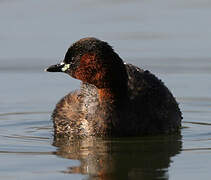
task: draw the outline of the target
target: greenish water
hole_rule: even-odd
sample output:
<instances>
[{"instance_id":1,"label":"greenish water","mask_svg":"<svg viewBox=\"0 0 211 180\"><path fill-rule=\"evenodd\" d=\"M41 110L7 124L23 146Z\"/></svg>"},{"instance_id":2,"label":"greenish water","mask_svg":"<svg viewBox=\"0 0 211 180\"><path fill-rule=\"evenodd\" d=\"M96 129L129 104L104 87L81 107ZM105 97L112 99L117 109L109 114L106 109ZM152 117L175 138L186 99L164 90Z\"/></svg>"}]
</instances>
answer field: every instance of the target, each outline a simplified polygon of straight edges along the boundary
<instances>
[{"instance_id":1,"label":"greenish water","mask_svg":"<svg viewBox=\"0 0 211 180\"><path fill-rule=\"evenodd\" d=\"M0 34L0 139L0 180L59 179L142 179L146 180L153 179L204 179L210 179L211 153L211 97L210 93L211 85L211 57L210 53L211 41L210 35L211 27L209 20L211 13L211 2L204 0L200 1L192 0L171 2L167 1L113 1L100 2L91 0L85 2L81 1L17 1L0 1L0 19L1 23ZM50 117L57 101L70 91L79 87L79 81L72 79L66 75L59 73L54 74L43 72L44 68L61 60L67 48L72 42L86 36L94 36L109 42L125 61L151 71L163 80L177 99L183 114L183 128L180 135L109 139L88 139L81 141L54 141L53 136L52 122Z\"/></svg>"}]
</instances>

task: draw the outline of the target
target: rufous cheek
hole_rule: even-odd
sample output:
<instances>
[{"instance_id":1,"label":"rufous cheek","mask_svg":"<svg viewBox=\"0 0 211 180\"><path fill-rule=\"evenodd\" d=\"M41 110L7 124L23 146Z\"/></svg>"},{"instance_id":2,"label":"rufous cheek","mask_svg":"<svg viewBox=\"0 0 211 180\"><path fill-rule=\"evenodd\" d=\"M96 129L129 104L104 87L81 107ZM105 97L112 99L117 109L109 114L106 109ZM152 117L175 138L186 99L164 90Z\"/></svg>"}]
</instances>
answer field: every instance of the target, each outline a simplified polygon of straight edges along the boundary
<instances>
[{"instance_id":1,"label":"rufous cheek","mask_svg":"<svg viewBox=\"0 0 211 180\"><path fill-rule=\"evenodd\" d=\"M75 78L80 80L84 82L86 78L85 77L85 72L84 72L81 70L79 70L81 71L77 70L74 72L74 76Z\"/></svg>"},{"instance_id":2,"label":"rufous cheek","mask_svg":"<svg viewBox=\"0 0 211 180\"><path fill-rule=\"evenodd\" d=\"M89 84L94 77L94 73L96 68L95 54L85 54L81 57L79 66L78 66L76 71L74 73L74 77L83 81L84 82L89 82Z\"/></svg>"}]
</instances>

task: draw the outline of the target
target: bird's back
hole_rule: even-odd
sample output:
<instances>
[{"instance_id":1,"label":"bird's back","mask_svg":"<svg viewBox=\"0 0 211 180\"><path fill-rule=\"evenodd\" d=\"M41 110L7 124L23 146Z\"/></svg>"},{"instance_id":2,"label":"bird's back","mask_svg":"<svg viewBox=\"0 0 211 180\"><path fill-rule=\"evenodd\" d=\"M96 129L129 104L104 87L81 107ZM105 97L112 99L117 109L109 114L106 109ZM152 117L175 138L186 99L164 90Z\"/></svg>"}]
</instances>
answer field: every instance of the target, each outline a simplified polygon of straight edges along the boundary
<instances>
[{"instance_id":1,"label":"bird's back","mask_svg":"<svg viewBox=\"0 0 211 180\"><path fill-rule=\"evenodd\" d=\"M128 76L128 85L129 95L131 103L130 103L132 107L131 110L137 117L133 119L137 121L135 124L140 126L137 131L142 130L143 134L169 133L177 131L180 129L181 121L182 117L178 104L172 94L162 81L158 79L155 75L149 72L148 70L146 71L135 66L130 64L125 64Z\"/></svg>"}]
</instances>

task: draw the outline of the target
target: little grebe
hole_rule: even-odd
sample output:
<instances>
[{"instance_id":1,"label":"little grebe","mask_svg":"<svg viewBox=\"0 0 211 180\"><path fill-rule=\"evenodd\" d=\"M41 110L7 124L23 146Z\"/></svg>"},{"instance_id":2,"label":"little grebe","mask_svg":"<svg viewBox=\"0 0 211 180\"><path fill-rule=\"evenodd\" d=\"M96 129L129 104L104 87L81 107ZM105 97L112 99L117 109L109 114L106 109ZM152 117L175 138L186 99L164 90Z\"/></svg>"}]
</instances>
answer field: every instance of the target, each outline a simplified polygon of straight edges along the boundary
<instances>
[{"instance_id":1,"label":"little grebe","mask_svg":"<svg viewBox=\"0 0 211 180\"><path fill-rule=\"evenodd\" d=\"M54 126L54 130L55 136L81 137L98 136L105 137L136 136L150 134L159 134L177 132L180 130L182 117L181 112L175 99L169 89L156 76L149 72L130 64L126 64L112 48L108 43L95 38L84 38L74 43L68 50L63 61L59 64L48 67L45 71L52 72L64 72L68 74L72 77L82 81L80 90L70 93L60 100L55 109L52 115Z\"/></svg>"}]
</instances>

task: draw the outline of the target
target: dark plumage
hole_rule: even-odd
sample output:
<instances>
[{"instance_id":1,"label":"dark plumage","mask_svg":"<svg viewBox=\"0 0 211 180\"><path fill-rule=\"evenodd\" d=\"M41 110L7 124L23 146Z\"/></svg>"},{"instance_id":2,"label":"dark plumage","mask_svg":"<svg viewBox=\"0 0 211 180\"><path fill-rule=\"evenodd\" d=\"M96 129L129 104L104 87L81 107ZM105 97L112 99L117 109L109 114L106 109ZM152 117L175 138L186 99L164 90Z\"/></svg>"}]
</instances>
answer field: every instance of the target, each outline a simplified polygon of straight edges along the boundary
<instances>
[{"instance_id":1,"label":"dark plumage","mask_svg":"<svg viewBox=\"0 0 211 180\"><path fill-rule=\"evenodd\" d=\"M123 136L136 136L150 134L157 134L177 132L180 130L182 116L176 100L166 86L154 75L148 71L143 70L130 64L125 64L121 59L106 42L93 38L84 38L73 44L68 50L62 63L57 65L50 66L46 71L53 72L64 72L77 79L81 80L82 84L80 90L70 93L60 100L55 109L52 116L54 124L55 136L81 137L94 136L108 136L112 137Z\"/></svg>"}]
</instances>

